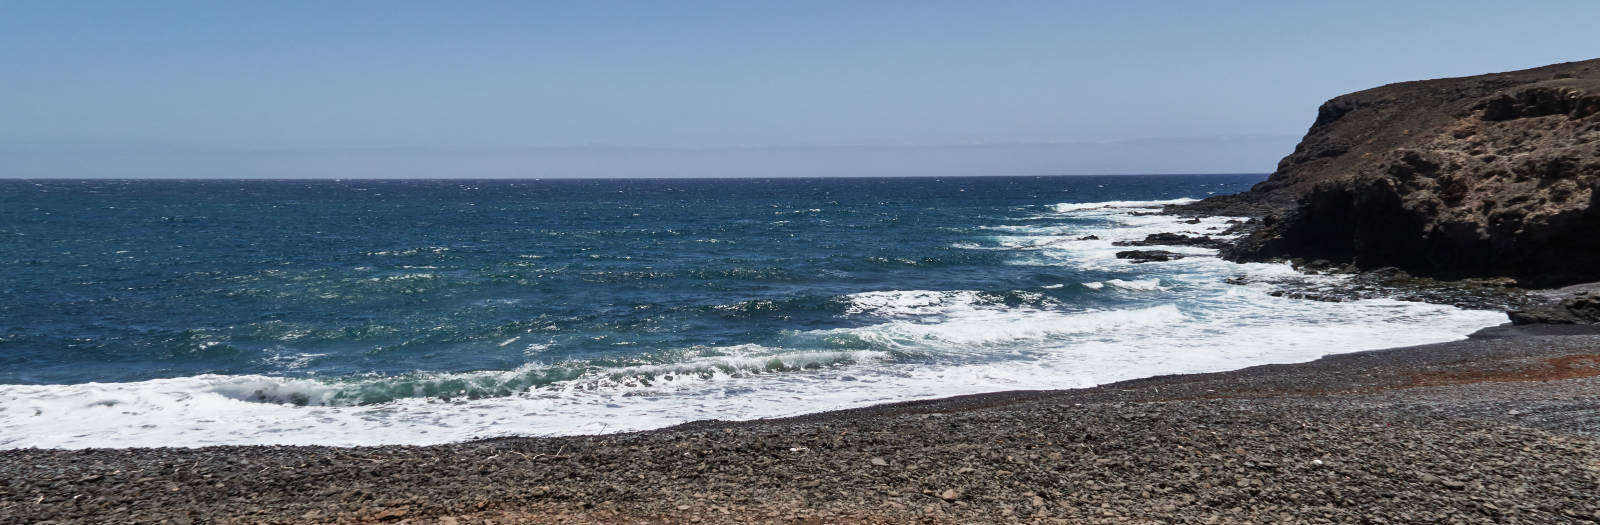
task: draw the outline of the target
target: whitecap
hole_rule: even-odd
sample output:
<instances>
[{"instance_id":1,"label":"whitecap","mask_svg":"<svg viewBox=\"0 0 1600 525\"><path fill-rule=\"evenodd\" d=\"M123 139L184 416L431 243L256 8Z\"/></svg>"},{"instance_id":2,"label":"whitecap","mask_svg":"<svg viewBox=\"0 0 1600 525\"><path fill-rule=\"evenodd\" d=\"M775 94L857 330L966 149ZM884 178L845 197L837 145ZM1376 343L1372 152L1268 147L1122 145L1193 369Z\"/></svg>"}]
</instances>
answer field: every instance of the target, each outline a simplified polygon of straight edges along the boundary
<instances>
[{"instance_id":1,"label":"whitecap","mask_svg":"<svg viewBox=\"0 0 1600 525\"><path fill-rule=\"evenodd\" d=\"M1199 200L1192 198L1178 198L1165 200L1125 201L1111 201L1076 203L1062 203L1056 204L1052 207L1056 212L1061 213L1086 210L1145 208L1156 208L1168 205L1188 204Z\"/></svg>"}]
</instances>

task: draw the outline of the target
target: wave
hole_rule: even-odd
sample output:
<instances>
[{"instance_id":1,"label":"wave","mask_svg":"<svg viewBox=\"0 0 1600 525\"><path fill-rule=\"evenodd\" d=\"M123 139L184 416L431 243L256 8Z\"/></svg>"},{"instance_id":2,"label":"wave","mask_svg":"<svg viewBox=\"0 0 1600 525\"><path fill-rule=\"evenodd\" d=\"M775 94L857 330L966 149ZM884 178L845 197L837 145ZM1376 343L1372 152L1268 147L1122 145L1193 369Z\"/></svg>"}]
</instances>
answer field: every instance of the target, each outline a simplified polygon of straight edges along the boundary
<instances>
[{"instance_id":1,"label":"wave","mask_svg":"<svg viewBox=\"0 0 1600 525\"><path fill-rule=\"evenodd\" d=\"M1150 208L1161 207L1167 205L1187 204L1199 200L1192 198L1178 198L1165 200L1127 201L1112 201L1077 203L1059 203L1052 206L1055 212L1062 213L1086 210L1109 209Z\"/></svg>"},{"instance_id":2,"label":"wave","mask_svg":"<svg viewBox=\"0 0 1600 525\"><path fill-rule=\"evenodd\" d=\"M974 309L963 315L939 322L895 321L862 327L828 330L817 334L835 344L880 348L920 354L938 353L944 356L984 353L984 348L1030 341L1046 341L1063 335L1098 334L1122 330L1161 327L1181 322L1188 317L1174 304L1166 304L1146 308L1090 311L1071 313L1032 309Z\"/></svg>"},{"instance_id":3,"label":"wave","mask_svg":"<svg viewBox=\"0 0 1600 525\"><path fill-rule=\"evenodd\" d=\"M1122 289L1136 291L1154 291L1162 289L1160 279L1137 279L1133 280L1111 279L1103 282L1103 284Z\"/></svg>"},{"instance_id":4,"label":"wave","mask_svg":"<svg viewBox=\"0 0 1600 525\"><path fill-rule=\"evenodd\" d=\"M638 358L535 363L508 370L353 376L334 378L206 375L130 383L91 384L83 394L93 392L111 405L129 403L153 389L186 396L211 395L244 402L301 406L364 406L414 398L442 402L537 394L542 391L597 390L619 391L845 366L887 363L908 355L927 362L941 356L973 353L974 347L1043 340L1058 336L1167 325L1183 321L1185 315L1173 304L1136 309L1063 312L1028 306L1007 306L1007 300L1018 301L1019 296L1043 305L1049 299L1037 293L1016 291L1004 293L912 290L853 293L847 311L853 314L892 320L858 327L788 332L777 347L749 344L653 352ZM0 391L32 391L41 386L3 385ZM62 385L67 391L78 385Z\"/></svg>"},{"instance_id":5,"label":"wave","mask_svg":"<svg viewBox=\"0 0 1600 525\"><path fill-rule=\"evenodd\" d=\"M891 290L866 292L852 294L844 298L848 304L844 312L848 315L912 316L941 314L952 308L982 303L982 292L961 290L953 291L909 290L905 291Z\"/></svg>"},{"instance_id":6,"label":"wave","mask_svg":"<svg viewBox=\"0 0 1600 525\"><path fill-rule=\"evenodd\" d=\"M651 388L671 388L698 381L718 380L882 361L889 356L883 352L852 350L793 350L748 344L726 347L698 347L679 352L663 352L656 357L672 356L665 362L629 365L624 362L589 361L560 363L555 365L529 364L513 370L451 373L418 373L399 376L330 381L253 377L248 380L222 383L212 387L210 391L237 400L285 404L334 406L379 404L406 398L418 398L446 402L462 399L476 399L538 394L542 390L633 390Z\"/></svg>"},{"instance_id":7,"label":"wave","mask_svg":"<svg viewBox=\"0 0 1600 525\"><path fill-rule=\"evenodd\" d=\"M1059 300L1039 292L1026 290L987 291L965 290L935 291L931 290L891 290L855 293L840 298L845 304L844 316L889 318L912 317L949 317L986 309L997 310L1016 308L1046 309L1063 306Z\"/></svg>"},{"instance_id":8,"label":"wave","mask_svg":"<svg viewBox=\"0 0 1600 525\"><path fill-rule=\"evenodd\" d=\"M1305 361L1324 354L1447 341L1503 320L1502 314L1388 300L1321 303L1274 297L1251 287L1236 285L1206 299L1210 306L1194 312L1174 303L1138 308L1068 312L1037 308L964 305L965 293L941 294L910 308L932 308L954 301L934 317L868 315L883 321L856 327L791 332L776 346L748 345L691 348L654 356L655 362L601 361L526 366L510 370L335 379L205 375L138 382L55 385L0 385L0 447L198 446L224 444L430 444L493 436L577 434L653 428L699 419L777 417L880 403L1001 390L1081 387L1148 375L1216 371L1260 364Z\"/></svg>"},{"instance_id":9,"label":"wave","mask_svg":"<svg viewBox=\"0 0 1600 525\"><path fill-rule=\"evenodd\" d=\"M200 388L205 392L240 401L301 406L345 406L379 404L405 398L424 398L447 402L458 399L476 399L516 395L536 387L575 377L581 373L568 367L529 365L515 370L453 373L419 373L384 377L380 376L336 379L327 380L262 376L210 376Z\"/></svg>"},{"instance_id":10,"label":"wave","mask_svg":"<svg viewBox=\"0 0 1600 525\"><path fill-rule=\"evenodd\" d=\"M1151 375L1218 371L1262 364L1306 361L1324 354L1447 341L1504 319L1501 314L1387 300L1319 303L1272 297L1247 287L1236 287L1214 311L1189 312L1172 305L1076 313L998 310L937 324L901 319L861 327L793 333L793 342L827 347L798 351L749 345L691 350L674 362L572 367L574 377L509 395L464 396L459 390L469 384L491 395L526 376L554 376L552 369L531 366L514 370L345 380L206 375L128 383L49 385L0 385L0 448L57 447L201 446L227 444L323 444L327 445L430 444L496 436L581 434L649 429L700 419L751 419L998 390L1082 387ZM399 397L385 402L360 404L362 387L390 396L456 390L446 397ZM944 352L935 359L902 359L903 354Z\"/></svg>"}]
</instances>

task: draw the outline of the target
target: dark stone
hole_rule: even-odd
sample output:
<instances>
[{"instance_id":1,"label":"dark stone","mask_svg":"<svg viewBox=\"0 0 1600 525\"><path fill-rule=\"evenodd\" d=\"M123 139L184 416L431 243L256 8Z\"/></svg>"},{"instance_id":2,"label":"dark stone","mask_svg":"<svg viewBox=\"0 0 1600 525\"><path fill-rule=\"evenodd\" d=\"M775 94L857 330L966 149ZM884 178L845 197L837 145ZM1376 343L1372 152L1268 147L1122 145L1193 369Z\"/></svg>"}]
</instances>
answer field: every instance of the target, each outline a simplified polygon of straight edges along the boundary
<instances>
[{"instance_id":1,"label":"dark stone","mask_svg":"<svg viewBox=\"0 0 1600 525\"><path fill-rule=\"evenodd\" d=\"M1163 262L1185 258L1185 255L1169 251L1161 250L1131 250L1127 251L1116 252L1116 257L1120 259L1127 259L1134 263Z\"/></svg>"},{"instance_id":2,"label":"dark stone","mask_svg":"<svg viewBox=\"0 0 1600 525\"><path fill-rule=\"evenodd\" d=\"M1553 303L1533 305L1520 309L1509 311L1508 315L1514 325L1545 324L1593 324L1600 323L1600 298L1584 294Z\"/></svg>"},{"instance_id":3,"label":"dark stone","mask_svg":"<svg viewBox=\"0 0 1600 525\"><path fill-rule=\"evenodd\" d=\"M1192 236L1180 234L1162 232L1164 233L1149 234L1143 241L1117 241L1112 244L1119 246L1195 246L1209 248L1223 248L1230 245L1227 242L1207 236Z\"/></svg>"}]
</instances>

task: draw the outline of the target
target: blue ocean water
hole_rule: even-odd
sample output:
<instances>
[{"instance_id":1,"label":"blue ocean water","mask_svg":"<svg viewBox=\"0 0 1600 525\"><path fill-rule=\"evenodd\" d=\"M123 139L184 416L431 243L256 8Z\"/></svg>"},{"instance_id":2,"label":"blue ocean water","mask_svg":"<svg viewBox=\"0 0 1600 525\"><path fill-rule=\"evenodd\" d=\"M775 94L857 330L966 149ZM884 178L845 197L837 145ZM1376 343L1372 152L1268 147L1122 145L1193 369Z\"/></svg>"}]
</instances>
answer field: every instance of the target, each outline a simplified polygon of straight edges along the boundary
<instances>
[{"instance_id":1,"label":"blue ocean water","mask_svg":"<svg viewBox=\"0 0 1600 525\"><path fill-rule=\"evenodd\" d=\"M1114 242L1163 230L1217 235L1228 225L1222 217L1194 224L1144 212L1161 203L1243 191L1261 175L1179 176L678 180L0 181L0 446L110 446L235 443L426 443L507 434L563 434L646 428L695 419L759 417L988 390L1084 386L1127 377L1308 359L1324 353L1451 339L1500 320L1486 313L1397 301L1322 303L1270 297L1263 289L1225 284L1226 277L1248 274L1294 277L1285 266L1232 264L1208 257L1138 265L1114 258Z\"/></svg>"}]
</instances>

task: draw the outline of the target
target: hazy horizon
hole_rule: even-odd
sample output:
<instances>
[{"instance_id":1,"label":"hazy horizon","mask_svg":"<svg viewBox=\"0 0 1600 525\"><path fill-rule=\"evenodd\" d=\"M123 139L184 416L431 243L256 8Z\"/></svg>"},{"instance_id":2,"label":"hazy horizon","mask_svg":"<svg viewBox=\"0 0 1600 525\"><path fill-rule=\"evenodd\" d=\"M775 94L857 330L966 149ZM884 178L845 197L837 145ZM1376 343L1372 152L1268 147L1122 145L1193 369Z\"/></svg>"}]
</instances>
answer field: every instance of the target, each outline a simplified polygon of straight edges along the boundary
<instances>
[{"instance_id":1,"label":"hazy horizon","mask_svg":"<svg viewBox=\"0 0 1600 525\"><path fill-rule=\"evenodd\" d=\"M175 2L152 6L106 2L0 5L0 56L13 75L0 86L0 178L505 178L1053 175L1270 172L1309 126L1322 100L1392 82L1513 70L1586 58L1590 2L1535 1L1520 7L1562 13L1537 28L1481 30L1504 25L1494 2L1341 3L1338 9L1267 2L1098 4L1082 2L952 3L665 4L474 4L447 6L421 2L225 4Z\"/></svg>"},{"instance_id":2,"label":"hazy horizon","mask_svg":"<svg viewBox=\"0 0 1600 525\"><path fill-rule=\"evenodd\" d=\"M919 146L839 146L687 149L610 147L606 146L485 150L397 148L183 152L167 150L101 151L91 155L70 151L6 152L14 178L104 178L199 179L230 178L332 179L482 178L486 179L854 177L1060 176L1081 175L1237 174L1269 173L1271 169L1230 170L1249 161L1248 147L1289 151L1296 139L1288 137L1245 137L1209 139L1160 139L1104 143ZM58 175L61 169L84 175Z\"/></svg>"}]
</instances>

